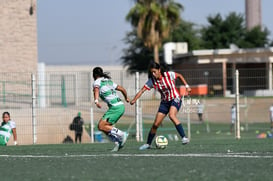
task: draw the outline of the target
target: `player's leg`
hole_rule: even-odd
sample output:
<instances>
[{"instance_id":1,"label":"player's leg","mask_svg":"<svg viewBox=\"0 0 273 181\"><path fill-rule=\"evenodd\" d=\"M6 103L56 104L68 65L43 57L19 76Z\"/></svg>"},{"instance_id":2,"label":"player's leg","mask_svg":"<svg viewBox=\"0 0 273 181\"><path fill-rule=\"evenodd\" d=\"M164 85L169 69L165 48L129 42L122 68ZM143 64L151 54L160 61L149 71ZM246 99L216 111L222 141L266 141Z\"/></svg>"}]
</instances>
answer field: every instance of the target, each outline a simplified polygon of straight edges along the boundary
<instances>
[{"instance_id":1,"label":"player's leg","mask_svg":"<svg viewBox=\"0 0 273 181\"><path fill-rule=\"evenodd\" d=\"M108 122L102 118L102 120L101 118L98 124L98 129L106 134L110 139L110 140L114 142L119 141L117 137L111 134L110 134L113 128L112 124Z\"/></svg>"},{"instance_id":2,"label":"player's leg","mask_svg":"<svg viewBox=\"0 0 273 181\"><path fill-rule=\"evenodd\" d=\"M117 123L117 122L124 113L125 110L124 105L122 105L118 106L110 107L106 113L104 115L99 124L99 129L103 131L115 144L115 146L113 150L111 151L118 151L125 143L127 139L128 135L128 134L124 132L113 126L113 125Z\"/></svg>"},{"instance_id":3,"label":"player's leg","mask_svg":"<svg viewBox=\"0 0 273 181\"><path fill-rule=\"evenodd\" d=\"M124 114L125 110L125 106L123 105L118 105L120 106L116 106L110 111L112 111L111 115L112 115L108 121L112 123L113 125L116 124L123 114ZM118 128L114 127L113 127L111 131L111 134L116 135L120 140L119 145L119 149L121 149L124 145L127 140L129 134L127 132L119 130Z\"/></svg>"},{"instance_id":4,"label":"player's leg","mask_svg":"<svg viewBox=\"0 0 273 181\"><path fill-rule=\"evenodd\" d=\"M231 134L233 132L235 120L233 119L231 121L230 130Z\"/></svg>"},{"instance_id":5,"label":"player's leg","mask_svg":"<svg viewBox=\"0 0 273 181\"><path fill-rule=\"evenodd\" d=\"M148 135L147 141L146 144L143 145L138 149L142 150L149 149L153 140L154 136L155 137L157 129L161 124L164 118L165 118L169 111L169 106L170 108L171 102L169 101L161 101L159 107L158 111L157 113L153 124Z\"/></svg>"},{"instance_id":6,"label":"player's leg","mask_svg":"<svg viewBox=\"0 0 273 181\"><path fill-rule=\"evenodd\" d=\"M198 113L199 121L203 121L202 114L203 113Z\"/></svg>"},{"instance_id":7,"label":"player's leg","mask_svg":"<svg viewBox=\"0 0 273 181\"><path fill-rule=\"evenodd\" d=\"M156 134L158 127L159 127L166 116L167 115L160 112L159 111L156 115L156 117L152 126L149 132L146 144L143 145L138 149L142 150L149 149L151 146L153 140Z\"/></svg>"},{"instance_id":8,"label":"player's leg","mask_svg":"<svg viewBox=\"0 0 273 181\"><path fill-rule=\"evenodd\" d=\"M111 123L110 123L106 120L104 120L103 118L99 121L98 125L98 129L106 134L106 135L111 141L115 143L115 145L113 149L111 150L114 151L118 151L119 147L119 144L120 140L116 135L112 134L111 135L111 131L113 131L113 127L114 128Z\"/></svg>"},{"instance_id":9,"label":"player's leg","mask_svg":"<svg viewBox=\"0 0 273 181\"><path fill-rule=\"evenodd\" d=\"M81 142L80 133L77 133L77 139L80 144Z\"/></svg>"},{"instance_id":10,"label":"player's leg","mask_svg":"<svg viewBox=\"0 0 273 181\"><path fill-rule=\"evenodd\" d=\"M124 105L118 105L120 106L116 106L109 109L108 113L108 117L107 122L111 124L112 125L116 124L121 117L124 113L125 109ZM124 132L113 126L110 132L110 134L114 135L118 137L123 141L123 139L125 132Z\"/></svg>"},{"instance_id":11,"label":"player's leg","mask_svg":"<svg viewBox=\"0 0 273 181\"><path fill-rule=\"evenodd\" d=\"M172 104L169 111L169 117L171 121L172 121L175 126L177 131L181 137L182 139L182 144L186 144L189 143L189 139L186 137L183 127L181 123L177 117L178 110L180 109L181 105L181 100L179 101L174 100L173 102L172 100Z\"/></svg>"},{"instance_id":12,"label":"player's leg","mask_svg":"<svg viewBox=\"0 0 273 181\"><path fill-rule=\"evenodd\" d=\"M82 133L79 133L79 141L81 144L82 138Z\"/></svg>"},{"instance_id":13,"label":"player's leg","mask_svg":"<svg viewBox=\"0 0 273 181\"><path fill-rule=\"evenodd\" d=\"M81 143L80 142L80 140L79 133L76 133L77 142Z\"/></svg>"},{"instance_id":14,"label":"player's leg","mask_svg":"<svg viewBox=\"0 0 273 181\"><path fill-rule=\"evenodd\" d=\"M159 111L156 115L156 117L152 126L150 130L147 142L149 144L151 144L154 137L157 131L158 127L159 127L166 116L167 115L160 112Z\"/></svg>"},{"instance_id":15,"label":"player's leg","mask_svg":"<svg viewBox=\"0 0 273 181\"><path fill-rule=\"evenodd\" d=\"M75 131L75 143L77 143L77 133Z\"/></svg>"}]
</instances>

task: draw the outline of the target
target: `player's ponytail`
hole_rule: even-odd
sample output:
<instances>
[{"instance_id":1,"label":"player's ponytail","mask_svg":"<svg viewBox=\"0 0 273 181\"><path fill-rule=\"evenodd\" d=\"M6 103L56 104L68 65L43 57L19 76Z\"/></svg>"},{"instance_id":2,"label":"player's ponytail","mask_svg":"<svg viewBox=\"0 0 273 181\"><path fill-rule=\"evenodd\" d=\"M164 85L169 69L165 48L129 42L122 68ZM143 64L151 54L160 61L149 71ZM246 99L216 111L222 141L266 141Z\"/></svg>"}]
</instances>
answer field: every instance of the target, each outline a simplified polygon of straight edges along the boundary
<instances>
[{"instance_id":1,"label":"player's ponytail","mask_svg":"<svg viewBox=\"0 0 273 181\"><path fill-rule=\"evenodd\" d=\"M103 69L100 67L95 67L93 70L93 78L96 79L99 77L102 77L110 79L112 78L110 77L108 72L103 72Z\"/></svg>"}]
</instances>

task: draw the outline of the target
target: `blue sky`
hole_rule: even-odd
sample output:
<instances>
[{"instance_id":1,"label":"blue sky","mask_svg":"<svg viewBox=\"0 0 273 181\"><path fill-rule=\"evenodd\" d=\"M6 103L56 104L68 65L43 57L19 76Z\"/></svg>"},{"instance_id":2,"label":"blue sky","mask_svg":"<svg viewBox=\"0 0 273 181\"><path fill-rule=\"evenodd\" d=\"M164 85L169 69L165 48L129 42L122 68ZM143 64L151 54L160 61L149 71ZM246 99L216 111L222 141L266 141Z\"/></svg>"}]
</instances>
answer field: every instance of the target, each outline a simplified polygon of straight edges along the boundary
<instances>
[{"instance_id":1,"label":"blue sky","mask_svg":"<svg viewBox=\"0 0 273 181\"><path fill-rule=\"evenodd\" d=\"M134 4L132 0L44 0L37 0L38 48L38 56L39 62L44 62L48 65L120 65L121 61L119 59L122 55L122 49L126 46L123 42L126 33L132 29L129 23L125 21L125 17ZM244 14L245 10L244 0L178 0L184 7L181 17L186 20L193 22L199 25L207 25L206 17L218 13L225 17L231 12L235 12ZM271 32L271 39L273 39L273 27L272 14L273 0L262 0L262 22Z\"/></svg>"}]
</instances>

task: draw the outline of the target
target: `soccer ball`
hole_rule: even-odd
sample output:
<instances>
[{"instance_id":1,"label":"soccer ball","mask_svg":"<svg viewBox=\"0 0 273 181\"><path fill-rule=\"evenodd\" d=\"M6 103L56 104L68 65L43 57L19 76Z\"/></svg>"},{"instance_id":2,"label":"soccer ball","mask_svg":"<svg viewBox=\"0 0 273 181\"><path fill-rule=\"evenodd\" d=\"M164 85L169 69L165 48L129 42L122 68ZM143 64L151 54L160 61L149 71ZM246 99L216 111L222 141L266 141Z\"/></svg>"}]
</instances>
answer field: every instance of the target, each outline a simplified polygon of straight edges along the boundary
<instances>
[{"instance_id":1,"label":"soccer ball","mask_svg":"<svg viewBox=\"0 0 273 181\"><path fill-rule=\"evenodd\" d=\"M166 148L168 144L168 140L165 136L161 135L160 135L158 136L157 136L155 140L156 148L161 149L162 149Z\"/></svg>"}]
</instances>

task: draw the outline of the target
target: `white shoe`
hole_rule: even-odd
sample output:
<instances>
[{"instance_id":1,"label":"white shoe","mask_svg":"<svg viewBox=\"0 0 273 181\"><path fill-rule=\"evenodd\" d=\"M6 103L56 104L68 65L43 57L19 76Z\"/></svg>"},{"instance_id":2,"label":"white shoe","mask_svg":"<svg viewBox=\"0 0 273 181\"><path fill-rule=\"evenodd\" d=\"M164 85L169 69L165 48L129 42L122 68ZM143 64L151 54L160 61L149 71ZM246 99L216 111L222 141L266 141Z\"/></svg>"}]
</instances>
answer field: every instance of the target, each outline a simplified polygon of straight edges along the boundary
<instances>
[{"instance_id":1,"label":"white shoe","mask_svg":"<svg viewBox=\"0 0 273 181\"><path fill-rule=\"evenodd\" d=\"M150 149L151 148L149 144L145 144L139 147L139 150L143 150Z\"/></svg>"},{"instance_id":2,"label":"white shoe","mask_svg":"<svg viewBox=\"0 0 273 181\"><path fill-rule=\"evenodd\" d=\"M183 137L182 140L182 144L184 145L189 143L190 141L187 137Z\"/></svg>"},{"instance_id":3,"label":"white shoe","mask_svg":"<svg viewBox=\"0 0 273 181\"><path fill-rule=\"evenodd\" d=\"M120 146L119 142L115 142L115 147L110 151L113 152L117 152L119 150L119 146Z\"/></svg>"},{"instance_id":4,"label":"white shoe","mask_svg":"<svg viewBox=\"0 0 273 181\"><path fill-rule=\"evenodd\" d=\"M123 137L122 135L121 143L119 145L119 149L121 149L124 145L125 144L127 139L129 135L127 132L124 132Z\"/></svg>"}]
</instances>

